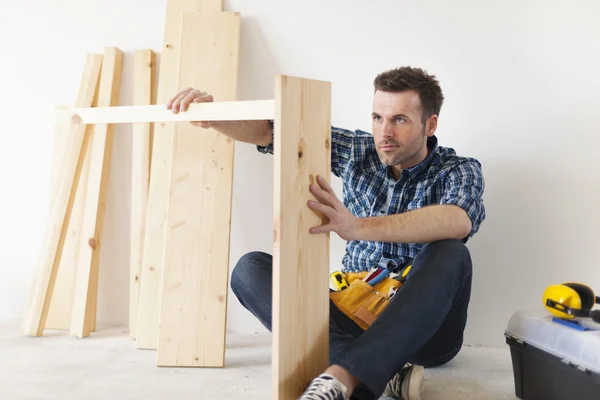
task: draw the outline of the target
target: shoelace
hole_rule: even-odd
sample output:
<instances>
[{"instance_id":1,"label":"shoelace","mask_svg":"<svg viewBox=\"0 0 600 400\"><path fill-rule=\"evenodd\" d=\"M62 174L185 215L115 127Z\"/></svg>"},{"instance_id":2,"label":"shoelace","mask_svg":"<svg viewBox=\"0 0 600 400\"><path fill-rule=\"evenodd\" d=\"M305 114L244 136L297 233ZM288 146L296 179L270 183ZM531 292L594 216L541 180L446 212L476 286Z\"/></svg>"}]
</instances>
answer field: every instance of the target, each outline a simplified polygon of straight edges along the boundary
<instances>
[{"instance_id":1,"label":"shoelace","mask_svg":"<svg viewBox=\"0 0 600 400\"><path fill-rule=\"evenodd\" d=\"M398 373L394 375L394 376L388 383L385 391L386 395L391 397L395 399L401 400L403 399L402 394L402 386L407 378L408 379L408 375L411 370L412 366L407 363L403 369Z\"/></svg>"},{"instance_id":2,"label":"shoelace","mask_svg":"<svg viewBox=\"0 0 600 400\"><path fill-rule=\"evenodd\" d=\"M302 397L302 400L338 400L345 399L342 391L336 383L334 379L329 379L317 377L311 384L307 390Z\"/></svg>"},{"instance_id":3,"label":"shoelace","mask_svg":"<svg viewBox=\"0 0 600 400\"><path fill-rule=\"evenodd\" d=\"M395 398L401 399L402 394L401 393L401 388L405 375L395 374L388 386L388 387Z\"/></svg>"}]
</instances>

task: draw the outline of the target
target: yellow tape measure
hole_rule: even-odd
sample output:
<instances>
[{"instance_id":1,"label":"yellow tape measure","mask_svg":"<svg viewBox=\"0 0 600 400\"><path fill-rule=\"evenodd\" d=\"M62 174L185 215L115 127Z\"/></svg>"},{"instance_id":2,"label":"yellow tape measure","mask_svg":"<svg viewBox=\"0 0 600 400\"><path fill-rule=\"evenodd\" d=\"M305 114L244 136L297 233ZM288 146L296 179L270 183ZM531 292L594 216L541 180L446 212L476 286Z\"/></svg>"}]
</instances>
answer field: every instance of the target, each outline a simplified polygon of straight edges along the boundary
<instances>
[{"instance_id":1,"label":"yellow tape measure","mask_svg":"<svg viewBox=\"0 0 600 400\"><path fill-rule=\"evenodd\" d=\"M339 291L346 289L349 286L345 278L343 273L340 271L336 271L332 273L331 272L330 279L333 286L334 290Z\"/></svg>"}]
</instances>

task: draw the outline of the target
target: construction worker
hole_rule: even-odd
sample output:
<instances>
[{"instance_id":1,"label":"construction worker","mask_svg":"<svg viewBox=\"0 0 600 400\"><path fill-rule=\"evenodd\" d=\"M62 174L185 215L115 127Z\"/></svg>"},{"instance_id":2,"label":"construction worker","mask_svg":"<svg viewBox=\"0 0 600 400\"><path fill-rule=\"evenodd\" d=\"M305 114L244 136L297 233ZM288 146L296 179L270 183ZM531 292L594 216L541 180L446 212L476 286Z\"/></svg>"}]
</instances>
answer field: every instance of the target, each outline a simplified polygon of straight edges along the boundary
<instances>
[{"instance_id":1,"label":"construction worker","mask_svg":"<svg viewBox=\"0 0 600 400\"><path fill-rule=\"evenodd\" d=\"M312 380L301 396L301 400L391 399L419 400L425 368L439 366L452 360L461 349L471 291L472 269L470 254L465 244L478 230L485 217L483 200L484 180L480 162L474 158L458 156L452 148L439 146L435 134L444 97L436 77L419 68L403 67L383 72L375 77L372 113L372 134L358 130L354 131L331 127L331 171L343 181L345 197L341 201L321 176L309 189L318 201L309 201L306 206L326 215L330 221L309 231L314 234L334 232L347 242L342 262L344 272L368 271L378 266L392 270L411 263L412 267L407 279L386 308L365 331L331 303L330 318L330 366ZM231 287L242 305L258 318L267 329L271 330L272 306L272 256L261 251L243 255L232 272ZM255 144L259 152L273 154L273 121L227 121L223 122L191 122L202 128L211 127L235 140ZM175 95L166 105L174 112L185 111L191 102L212 102L212 95L190 88Z\"/></svg>"}]
</instances>

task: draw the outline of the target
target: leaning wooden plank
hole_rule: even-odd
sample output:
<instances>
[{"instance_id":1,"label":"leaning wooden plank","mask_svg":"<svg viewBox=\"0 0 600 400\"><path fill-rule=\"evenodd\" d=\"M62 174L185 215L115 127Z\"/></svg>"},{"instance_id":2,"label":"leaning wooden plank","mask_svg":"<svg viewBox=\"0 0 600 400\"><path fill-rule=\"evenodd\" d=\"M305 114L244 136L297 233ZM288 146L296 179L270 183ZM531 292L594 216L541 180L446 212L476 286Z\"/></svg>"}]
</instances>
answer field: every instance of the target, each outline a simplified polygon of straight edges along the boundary
<instances>
[{"instance_id":1,"label":"leaning wooden plank","mask_svg":"<svg viewBox=\"0 0 600 400\"><path fill-rule=\"evenodd\" d=\"M309 227L319 225L324 222L307 207L307 201L313 197L309 190L309 184L314 183L318 174L330 181L330 110L331 83L284 76L277 76L275 83L276 111L274 145L275 160L274 169L274 242L273 264L274 268L273 287L273 400L296 400L312 378L323 372L328 367L329 317L328 277L329 271L329 234L314 235L309 233Z\"/></svg>"},{"instance_id":2,"label":"leaning wooden plank","mask_svg":"<svg viewBox=\"0 0 600 400\"><path fill-rule=\"evenodd\" d=\"M101 253L101 245L96 251L91 244L89 249L92 253L92 258L89 295L90 303L86 312L86 318L90 332L96 332L99 276L99 269ZM101 225L95 227L100 244L102 241L104 221L104 214L106 205L108 188L108 181L110 174L110 165L112 158L112 152L114 140L114 126L108 125L106 129L107 133L107 142L106 147L111 155L105 154L101 179L101 185L99 195L102 211L99 210L98 217ZM116 106L119 101L119 97L123 60L124 54L117 48L107 47L105 50L105 56L115 54L116 63L112 89L110 96L111 102L105 101L96 104L106 106ZM94 125L94 131L97 126L104 130L105 123L99 125ZM82 226L82 232L85 234L84 230L86 226ZM86 193L86 204L88 202ZM100 89L98 95L102 93ZM90 244L89 239L86 243Z\"/></svg>"},{"instance_id":3,"label":"leaning wooden plank","mask_svg":"<svg viewBox=\"0 0 600 400\"><path fill-rule=\"evenodd\" d=\"M151 135L154 125L148 122L133 124L131 163L131 179L132 191L131 196L130 283L129 322L129 333L132 338L136 337L141 272L144 238L150 167L150 151ZM153 101L153 90L156 76L155 72L156 56L152 50L147 49L135 51L134 80L134 105L151 105Z\"/></svg>"},{"instance_id":4,"label":"leaning wooden plank","mask_svg":"<svg viewBox=\"0 0 600 400\"><path fill-rule=\"evenodd\" d=\"M89 168L89 140L83 150L85 155L67 233L58 267L53 294L51 300L46 323L46 329L69 330L76 274L81 232L81 228ZM56 189L60 173L58 169L62 159L70 153L72 144L77 138L68 136L69 132L69 125L60 125L55 126L54 157L52 165L53 171L53 189ZM87 127L88 135L93 135L93 124ZM54 197L57 190L53 190ZM92 105L97 104L95 99Z\"/></svg>"},{"instance_id":5,"label":"leaning wooden plank","mask_svg":"<svg viewBox=\"0 0 600 400\"><path fill-rule=\"evenodd\" d=\"M252 100L250 101L219 101L208 103L192 103L187 111L174 114L171 110L167 110L165 105L103 107L80 109L73 108L62 110L55 111L56 123L69 122L84 124L109 123L177 122L198 121L250 120L274 119L274 100ZM159 136L157 127L156 135Z\"/></svg>"},{"instance_id":6,"label":"leaning wooden plank","mask_svg":"<svg viewBox=\"0 0 600 400\"><path fill-rule=\"evenodd\" d=\"M57 192L57 184L59 181L61 173L59 169L61 160L65 156L66 148L68 144L67 140L70 126L70 122L65 120L61 121L55 121L53 125L53 137L52 156L50 168L51 168L50 174L51 182L50 203ZM55 112L71 108L67 105L59 105L54 108Z\"/></svg>"},{"instance_id":7,"label":"leaning wooden plank","mask_svg":"<svg viewBox=\"0 0 600 400\"><path fill-rule=\"evenodd\" d=\"M84 204L80 201L82 184L85 179L84 174L85 165L84 164L71 214L67 235L65 239L62 256L59 262L53 293L50 303L45 328L53 330L69 329L70 309L69 298L72 298L72 285L66 284L70 277L74 278L72 281L74 284L75 270L74 268L71 274L68 268L76 264L67 262L70 253L69 248L69 242L73 243L71 231L76 222L78 216L82 211L80 206ZM50 203L57 194L58 189L57 185L59 181L61 173L59 170L62 158L68 153L70 123L63 121L54 124L51 169L51 192ZM69 108L67 105L55 106L55 110L59 110Z\"/></svg>"},{"instance_id":8,"label":"leaning wooden plank","mask_svg":"<svg viewBox=\"0 0 600 400\"><path fill-rule=\"evenodd\" d=\"M82 231L75 287L70 333L75 336L86 338L95 327L98 280L98 268L100 259L106 202L114 137L114 124L97 124L92 138L90 154L90 167L82 227ZM105 51L98 100L98 106L112 106L118 104L123 58L123 52L113 47L107 47Z\"/></svg>"},{"instance_id":9,"label":"leaning wooden plank","mask_svg":"<svg viewBox=\"0 0 600 400\"><path fill-rule=\"evenodd\" d=\"M178 129L176 136L167 225L167 243L160 316L157 366L222 367L224 363L230 232L234 145L231 139L212 130L201 132L190 124ZM185 14L182 21L181 81L183 85L201 88L221 100L231 101L236 97L240 27L240 18L237 12Z\"/></svg>"},{"instance_id":10,"label":"leaning wooden plank","mask_svg":"<svg viewBox=\"0 0 600 400\"><path fill-rule=\"evenodd\" d=\"M32 285L30 301L22 325L23 333L40 337L44 330L49 306L55 283L59 260L61 259L65 238L69 224L73 205L80 177L84 152L89 136L84 125L71 124L68 137L76 137L68 153L62 158L59 170L61 171L60 180L55 183L59 186L50 206L48 218L38 257L37 265ZM99 79L102 60L102 55L90 54L87 58L76 102L76 107L91 107Z\"/></svg>"},{"instance_id":11,"label":"leaning wooden plank","mask_svg":"<svg viewBox=\"0 0 600 400\"><path fill-rule=\"evenodd\" d=\"M158 337L158 318L166 235L166 221L171 173L171 161L174 135L178 125L163 123L169 121L152 121L146 114L143 120L134 122L164 122L155 125L155 133L152 151L150 180L142 262L142 271L136 340L136 349L156 349ZM164 32L164 39L157 94L157 104L163 104L152 108L164 116L172 117L173 113L163 106L177 91L179 86L178 69L181 35L181 17L184 12L222 11L222 0L167 0L167 5Z\"/></svg>"}]
</instances>

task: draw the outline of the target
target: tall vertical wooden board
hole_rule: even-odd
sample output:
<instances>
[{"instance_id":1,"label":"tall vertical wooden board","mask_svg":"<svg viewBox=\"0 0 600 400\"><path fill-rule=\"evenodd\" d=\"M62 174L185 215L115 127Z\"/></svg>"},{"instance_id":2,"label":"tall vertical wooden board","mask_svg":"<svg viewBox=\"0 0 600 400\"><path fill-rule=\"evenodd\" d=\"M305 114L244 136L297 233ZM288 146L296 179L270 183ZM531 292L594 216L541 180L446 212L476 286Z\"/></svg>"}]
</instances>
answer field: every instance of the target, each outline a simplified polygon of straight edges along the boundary
<instances>
[{"instance_id":1,"label":"tall vertical wooden board","mask_svg":"<svg viewBox=\"0 0 600 400\"><path fill-rule=\"evenodd\" d=\"M136 331L136 349L156 349L158 341L158 327L161 291L165 257L166 223L169 194L174 135L178 127L190 124L157 123L155 127L151 161L151 169L144 240L138 314L138 323ZM217 12L222 10L224 0L167 0L167 5L164 32L164 41L159 74L157 100L158 104L164 104L177 93L179 87L178 70L181 36L181 24L182 14L186 12Z\"/></svg>"},{"instance_id":2,"label":"tall vertical wooden board","mask_svg":"<svg viewBox=\"0 0 600 400\"><path fill-rule=\"evenodd\" d=\"M75 336L86 337L95 327L99 265L102 245L104 220L114 137L114 124L96 124L92 138L90 153L90 165L83 221L79 256L72 311L70 333ZM123 58L123 52L113 47L107 47L105 51L98 97L98 106L102 107L118 105Z\"/></svg>"},{"instance_id":3,"label":"tall vertical wooden board","mask_svg":"<svg viewBox=\"0 0 600 400\"><path fill-rule=\"evenodd\" d=\"M62 160L59 168L61 172L59 181L56 182L57 188L56 196L53 196L39 253L31 290L30 300L22 324L22 331L27 335L41 336L44 330L51 298L53 293L58 266L62 253L83 163L84 149L90 136L86 135L86 125L71 124L68 136L77 138L68 152ZM89 54L86 60L85 69L82 76L76 103L76 107L91 107L99 80L102 61L102 56L94 54Z\"/></svg>"},{"instance_id":4,"label":"tall vertical wooden board","mask_svg":"<svg viewBox=\"0 0 600 400\"><path fill-rule=\"evenodd\" d=\"M144 238L150 167L150 156L151 136L154 124L150 123L138 123L133 125L132 139L131 170L132 191L131 200L131 228L130 251L130 292L129 315L129 328L130 336L135 338L137 325L141 268ZM134 105L153 105L154 93L156 55L152 50L147 49L135 51L134 80Z\"/></svg>"},{"instance_id":5,"label":"tall vertical wooden board","mask_svg":"<svg viewBox=\"0 0 600 400\"><path fill-rule=\"evenodd\" d=\"M178 128L174 153L167 227L167 246L161 305L157 362L159 366L202 366L222 367L224 363L230 232L234 145L233 140L212 130L204 131L189 124ZM240 26L240 19L237 13L223 12L219 13L190 13L184 15L180 67L181 84L202 89L213 95L215 101L232 101L236 99Z\"/></svg>"},{"instance_id":6,"label":"tall vertical wooden board","mask_svg":"<svg viewBox=\"0 0 600 400\"><path fill-rule=\"evenodd\" d=\"M331 94L331 83L279 75L275 80L274 184L273 323L273 400L294 400L303 392L310 380L324 371L328 365L329 321L329 234L309 234L310 227L319 225L324 222L307 206L307 201L314 198L309 190L309 185L316 182L317 174L330 180Z\"/></svg>"}]
</instances>

